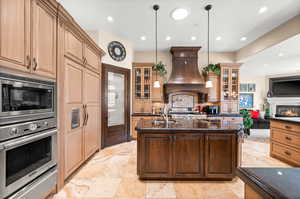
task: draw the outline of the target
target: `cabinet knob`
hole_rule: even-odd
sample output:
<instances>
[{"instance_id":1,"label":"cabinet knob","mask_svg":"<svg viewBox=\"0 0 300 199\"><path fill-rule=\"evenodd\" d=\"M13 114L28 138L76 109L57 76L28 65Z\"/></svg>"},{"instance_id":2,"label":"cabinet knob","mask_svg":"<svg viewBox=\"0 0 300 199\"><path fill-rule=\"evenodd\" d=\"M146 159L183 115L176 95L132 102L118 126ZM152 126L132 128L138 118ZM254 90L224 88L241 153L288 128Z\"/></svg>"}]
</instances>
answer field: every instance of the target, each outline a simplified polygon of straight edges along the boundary
<instances>
[{"instance_id":1,"label":"cabinet knob","mask_svg":"<svg viewBox=\"0 0 300 199\"><path fill-rule=\"evenodd\" d=\"M284 138L287 140L291 140L293 139L287 136Z\"/></svg>"},{"instance_id":2,"label":"cabinet knob","mask_svg":"<svg viewBox=\"0 0 300 199\"><path fill-rule=\"evenodd\" d=\"M34 66L33 70L36 71L38 66L38 64L36 58L33 58L33 62Z\"/></svg>"},{"instance_id":3,"label":"cabinet knob","mask_svg":"<svg viewBox=\"0 0 300 199\"><path fill-rule=\"evenodd\" d=\"M285 154L290 156L292 154L290 152L286 151L284 152Z\"/></svg>"},{"instance_id":4,"label":"cabinet knob","mask_svg":"<svg viewBox=\"0 0 300 199\"><path fill-rule=\"evenodd\" d=\"M30 69L31 64L31 60L29 55L27 55L26 58L27 64L26 68L29 69Z\"/></svg>"},{"instance_id":5,"label":"cabinet knob","mask_svg":"<svg viewBox=\"0 0 300 199\"><path fill-rule=\"evenodd\" d=\"M287 129L291 129L291 127L286 125L285 128Z\"/></svg>"}]
</instances>

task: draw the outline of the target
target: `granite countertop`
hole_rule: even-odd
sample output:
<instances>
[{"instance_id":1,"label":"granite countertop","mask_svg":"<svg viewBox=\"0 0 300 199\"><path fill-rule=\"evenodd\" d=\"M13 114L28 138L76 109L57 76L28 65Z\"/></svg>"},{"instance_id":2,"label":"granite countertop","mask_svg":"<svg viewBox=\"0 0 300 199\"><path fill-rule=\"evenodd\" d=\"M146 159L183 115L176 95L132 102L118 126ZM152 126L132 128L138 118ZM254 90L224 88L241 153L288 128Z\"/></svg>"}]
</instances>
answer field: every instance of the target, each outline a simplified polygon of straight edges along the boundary
<instances>
[{"instance_id":1,"label":"granite countertop","mask_svg":"<svg viewBox=\"0 0 300 199\"><path fill-rule=\"evenodd\" d=\"M243 126L235 122L224 120L218 120L200 119L186 120L182 119L175 121L167 123L162 122L158 123L154 122L154 120L146 119L141 119L138 123L135 129L139 132L149 132L154 133L169 132L189 132L194 133L192 132L213 133L239 133L243 130Z\"/></svg>"},{"instance_id":2,"label":"granite countertop","mask_svg":"<svg viewBox=\"0 0 300 199\"><path fill-rule=\"evenodd\" d=\"M213 115L207 115L207 117L242 117L242 115L238 114L217 114ZM130 115L133 116L142 116L142 117L144 116L148 117L147 116L151 117L152 116L156 117L161 116L161 114L145 113L134 113ZM179 112L181 113L172 112L174 113L170 113L170 115L175 114L173 115L177 114L181 114L185 115L183 114L190 115L202 115L204 114L196 113L187 113Z\"/></svg>"},{"instance_id":3,"label":"granite countertop","mask_svg":"<svg viewBox=\"0 0 300 199\"><path fill-rule=\"evenodd\" d=\"M300 190L299 186L300 178L300 168L237 168L237 175L246 183L261 194L265 198L295 199L300 197Z\"/></svg>"},{"instance_id":4,"label":"granite countertop","mask_svg":"<svg viewBox=\"0 0 300 199\"><path fill-rule=\"evenodd\" d=\"M274 117L269 119L274 120L280 121L287 122L297 123L300 124L300 117Z\"/></svg>"}]
</instances>

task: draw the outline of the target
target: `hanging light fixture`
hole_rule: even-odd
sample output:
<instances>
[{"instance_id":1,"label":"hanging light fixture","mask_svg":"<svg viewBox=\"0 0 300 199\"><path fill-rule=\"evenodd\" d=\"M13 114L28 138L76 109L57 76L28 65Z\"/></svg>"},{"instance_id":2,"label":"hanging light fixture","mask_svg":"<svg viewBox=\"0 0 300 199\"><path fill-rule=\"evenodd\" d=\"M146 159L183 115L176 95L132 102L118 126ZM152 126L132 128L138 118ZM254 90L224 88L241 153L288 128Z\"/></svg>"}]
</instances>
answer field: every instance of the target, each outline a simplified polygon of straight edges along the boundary
<instances>
[{"instance_id":1,"label":"hanging light fixture","mask_svg":"<svg viewBox=\"0 0 300 199\"><path fill-rule=\"evenodd\" d=\"M153 10L155 11L155 65L159 64L158 63L157 59L158 61L157 54L158 54L157 51L158 51L157 48L158 43L157 34L158 30L157 32L157 12L159 9L159 4L158 6L157 4L153 6ZM153 87L156 88L160 88L160 83L157 78L157 70L156 72L156 81L155 79Z\"/></svg>"},{"instance_id":2,"label":"hanging light fixture","mask_svg":"<svg viewBox=\"0 0 300 199\"><path fill-rule=\"evenodd\" d=\"M211 64L210 63L210 10L212 9L212 5L208 4L210 5L205 6L205 10L207 11L208 15L208 39L207 41L208 49L207 56L208 54L207 59L207 65ZM213 86L213 82L211 81L206 81L206 88L212 88Z\"/></svg>"}]
</instances>

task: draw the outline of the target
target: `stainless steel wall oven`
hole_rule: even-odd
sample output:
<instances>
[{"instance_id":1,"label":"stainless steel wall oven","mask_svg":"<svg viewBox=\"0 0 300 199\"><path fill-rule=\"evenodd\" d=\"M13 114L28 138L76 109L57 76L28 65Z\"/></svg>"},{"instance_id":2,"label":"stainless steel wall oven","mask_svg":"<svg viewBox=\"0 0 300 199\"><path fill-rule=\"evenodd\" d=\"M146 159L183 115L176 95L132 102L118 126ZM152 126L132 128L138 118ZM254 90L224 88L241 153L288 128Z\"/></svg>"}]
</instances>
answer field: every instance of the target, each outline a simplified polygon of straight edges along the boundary
<instances>
[{"instance_id":1,"label":"stainless steel wall oven","mask_svg":"<svg viewBox=\"0 0 300 199\"><path fill-rule=\"evenodd\" d=\"M28 121L36 119L41 119L53 117L55 116L56 106L55 101L56 95L55 88L55 82L49 81L45 81L12 75L8 74L0 73L0 88L1 92L0 99L0 125L10 124L12 123Z\"/></svg>"},{"instance_id":2,"label":"stainless steel wall oven","mask_svg":"<svg viewBox=\"0 0 300 199\"><path fill-rule=\"evenodd\" d=\"M4 142L0 143L0 192L3 197L9 196L42 174L56 165L57 161L57 130L51 130L41 133L33 134Z\"/></svg>"}]
</instances>

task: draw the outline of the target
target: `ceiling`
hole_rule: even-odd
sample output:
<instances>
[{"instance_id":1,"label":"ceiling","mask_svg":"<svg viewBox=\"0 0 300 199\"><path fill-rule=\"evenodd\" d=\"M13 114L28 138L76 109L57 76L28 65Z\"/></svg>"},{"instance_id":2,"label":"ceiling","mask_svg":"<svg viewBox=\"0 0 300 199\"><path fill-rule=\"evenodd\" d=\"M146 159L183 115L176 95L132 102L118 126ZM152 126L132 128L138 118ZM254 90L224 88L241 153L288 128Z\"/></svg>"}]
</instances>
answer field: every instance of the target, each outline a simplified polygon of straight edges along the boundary
<instances>
[{"instance_id":1,"label":"ceiling","mask_svg":"<svg viewBox=\"0 0 300 199\"><path fill-rule=\"evenodd\" d=\"M292 73L300 73L300 34L278 44L242 61L244 63L241 68L241 76L261 76L272 75ZM280 52L282 56L279 56Z\"/></svg>"},{"instance_id":2,"label":"ceiling","mask_svg":"<svg viewBox=\"0 0 300 199\"><path fill-rule=\"evenodd\" d=\"M300 13L300 5L299 0L175 0L77 0L59 0L61 3L84 29L91 30L99 30L113 33L132 42L136 51L147 51L154 50L154 12L151 7L155 4L159 4L160 6L158 22L159 50L165 50L177 45L194 46L202 46L206 51L207 35L207 13L204 9L204 6L210 3L214 6L211 12L211 43L213 51L222 52L236 51L294 16ZM169 15L174 9L179 8L186 8L189 12L189 16L185 19L181 21L174 21ZM268 11L262 14L257 13L262 6L268 6ZM108 22L107 17L111 15L115 21L112 23ZM191 41L191 36L197 36L197 41ZM240 41L240 37L247 37L247 41ZM141 41L140 36L146 36L147 40ZM223 37L220 41L215 41L217 36ZM171 41L165 41L167 36L171 37Z\"/></svg>"}]
</instances>

